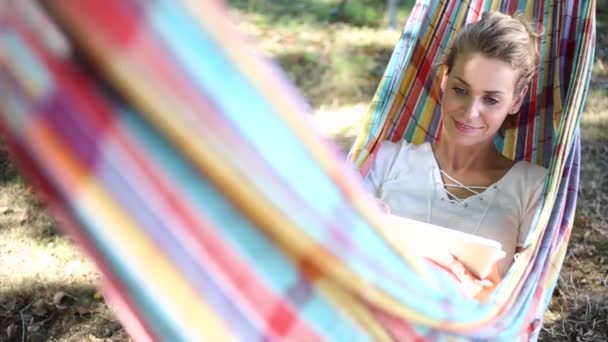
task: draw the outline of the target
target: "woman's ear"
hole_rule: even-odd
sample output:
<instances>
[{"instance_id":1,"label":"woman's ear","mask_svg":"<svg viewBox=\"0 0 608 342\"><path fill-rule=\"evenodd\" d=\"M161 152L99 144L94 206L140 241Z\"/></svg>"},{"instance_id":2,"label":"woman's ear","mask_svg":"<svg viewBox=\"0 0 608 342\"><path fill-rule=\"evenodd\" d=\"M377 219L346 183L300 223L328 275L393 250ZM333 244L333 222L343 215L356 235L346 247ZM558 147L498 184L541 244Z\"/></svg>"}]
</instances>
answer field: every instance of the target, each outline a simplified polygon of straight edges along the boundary
<instances>
[{"instance_id":1,"label":"woman's ear","mask_svg":"<svg viewBox=\"0 0 608 342\"><path fill-rule=\"evenodd\" d=\"M509 112L509 114L513 115L517 113L518 113L528 91L528 86L526 85L515 97L512 108Z\"/></svg>"}]
</instances>

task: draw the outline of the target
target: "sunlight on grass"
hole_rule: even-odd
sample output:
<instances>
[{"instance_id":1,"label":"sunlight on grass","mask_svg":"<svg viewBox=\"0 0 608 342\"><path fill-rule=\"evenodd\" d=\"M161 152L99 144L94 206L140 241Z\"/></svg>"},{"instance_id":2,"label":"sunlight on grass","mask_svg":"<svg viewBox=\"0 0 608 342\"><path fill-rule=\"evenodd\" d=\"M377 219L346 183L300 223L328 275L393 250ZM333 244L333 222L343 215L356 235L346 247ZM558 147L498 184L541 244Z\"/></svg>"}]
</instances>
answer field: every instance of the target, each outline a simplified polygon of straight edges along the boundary
<instances>
[{"instance_id":1,"label":"sunlight on grass","mask_svg":"<svg viewBox=\"0 0 608 342\"><path fill-rule=\"evenodd\" d=\"M596 60L593 66L593 73L595 77L608 77L608 66L604 60L600 59L596 59Z\"/></svg>"},{"instance_id":2,"label":"sunlight on grass","mask_svg":"<svg viewBox=\"0 0 608 342\"><path fill-rule=\"evenodd\" d=\"M29 188L27 184L15 182L3 183L0 194L0 341L9 340L78 342L87 341L131 341L96 288L100 281L100 274L92 262L88 260L78 247L70 238L57 232L55 225Z\"/></svg>"},{"instance_id":3,"label":"sunlight on grass","mask_svg":"<svg viewBox=\"0 0 608 342\"><path fill-rule=\"evenodd\" d=\"M31 198L32 194L25 190L24 186L19 184L8 184L3 186L0 196L0 259L2 263L0 270L0 288L18 287L33 283L81 282L84 278L92 282L97 279L98 274L93 265L67 237L55 234L54 225L48 216Z\"/></svg>"},{"instance_id":4,"label":"sunlight on grass","mask_svg":"<svg viewBox=\"0 0 608 342\"><path fill-rule=\"evenodd\" d=\"M328 110L320 109L315 111L312 116L314 122L318 129L326 136L333 137L340 135L345 135L353 137L358 134L368 107L368 103L361 103Z\"/></svg>"},{"instance_id":5,"label":"sunlight on grass","mask_svg":"<svg viewBox=\"0 0 608 342\"><path fill-rule=\"evenodd\" d=\"M337 108L362 102L370 101L387 64L394 46L400 36L399 32L385 29L363 28L354 28L337 24L328 25L323 29L309 25L302 25L298 27L279 27L272 30L253 29L244 23L240 28L252 36L268 57L277 61L289 77L298 87L314 108Z\"/></svg>"}]
</instances>

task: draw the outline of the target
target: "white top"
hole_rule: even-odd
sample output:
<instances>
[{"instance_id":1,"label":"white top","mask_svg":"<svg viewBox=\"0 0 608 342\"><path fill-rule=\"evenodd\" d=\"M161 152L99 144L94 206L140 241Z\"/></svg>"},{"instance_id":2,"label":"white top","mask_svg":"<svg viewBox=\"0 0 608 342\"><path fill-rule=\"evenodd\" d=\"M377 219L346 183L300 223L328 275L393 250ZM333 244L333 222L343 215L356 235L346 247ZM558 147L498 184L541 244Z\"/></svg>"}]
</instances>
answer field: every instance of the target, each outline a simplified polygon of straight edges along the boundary
<instances>
[{"instance_id":1,"label":"white top","mask_svg":"<svg viewBox=\"0 0 608 342\"><path fill-rule=\"evenodd\" d=\"M504 275L512 263L517 246L523 247L539 202L546 174L546 168L524 161L519 161L498 181L477 195L471 196L463 200L451 200L445 190L439 167L434 156L430 143L415 145L405 142L395 143L384 141L364 182L368 190L389 206L392 214L449 228L495 240L502 244L507 256L498 263L499 272Z\"/></svg>"}]
</instances>

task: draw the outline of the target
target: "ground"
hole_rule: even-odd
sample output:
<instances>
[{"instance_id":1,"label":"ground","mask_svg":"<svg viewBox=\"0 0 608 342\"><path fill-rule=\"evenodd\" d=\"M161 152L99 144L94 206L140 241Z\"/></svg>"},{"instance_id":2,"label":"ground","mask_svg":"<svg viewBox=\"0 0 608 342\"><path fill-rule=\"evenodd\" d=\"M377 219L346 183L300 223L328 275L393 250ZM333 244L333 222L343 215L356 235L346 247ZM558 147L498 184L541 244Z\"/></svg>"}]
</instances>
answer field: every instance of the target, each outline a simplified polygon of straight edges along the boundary
<instances>
[{"instance_id":1,"label":"ground","mask_svg":"<svg viewBox=\"0 0 608 342\"><path fill-rule=\"evenodd\" d=\"M380 1L350 1L342 11L336 11L338 1L303 0L294 5L288 0L230 1L232 20L282 66L314 108L312 118L320 130L346 151L350 145L399 34L385 28L386 21ZM130 341L128 336L94 287L101 278L94 267L81 253L70 238L59 233L56 226L11 163L4 145L0 143L0 341ZM603 14L599 12L598 48L591 89L581 124L583 141L581 181L575 225L564 267L545 321L541 337L542 341L608 341L608 157L608 70L606 44L608 37ZM407 5L398 13L401 23L407 16Z\"/></svg>"}]
</instances>

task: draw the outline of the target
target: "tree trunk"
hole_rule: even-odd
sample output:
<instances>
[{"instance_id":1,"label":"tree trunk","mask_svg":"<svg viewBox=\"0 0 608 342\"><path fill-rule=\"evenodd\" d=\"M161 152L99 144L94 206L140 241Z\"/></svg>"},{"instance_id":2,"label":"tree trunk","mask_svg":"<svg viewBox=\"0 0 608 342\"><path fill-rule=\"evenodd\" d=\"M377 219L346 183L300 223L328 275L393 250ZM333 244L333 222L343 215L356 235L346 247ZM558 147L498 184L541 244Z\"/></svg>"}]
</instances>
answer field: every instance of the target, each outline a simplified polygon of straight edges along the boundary
<instances>
[{"instance_id":1,"label":"tree trunk","mask_svg":"<svg viewBox=\"0 0 608 342\"><path fill-rule=\"evenodd\" d=\"M392 29L397 29L397 10L398 0L387 0L388 15L389 21L389 27Z\"/></svg>"}]
</instances>

